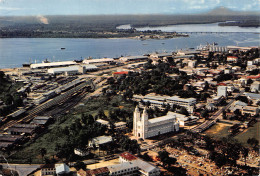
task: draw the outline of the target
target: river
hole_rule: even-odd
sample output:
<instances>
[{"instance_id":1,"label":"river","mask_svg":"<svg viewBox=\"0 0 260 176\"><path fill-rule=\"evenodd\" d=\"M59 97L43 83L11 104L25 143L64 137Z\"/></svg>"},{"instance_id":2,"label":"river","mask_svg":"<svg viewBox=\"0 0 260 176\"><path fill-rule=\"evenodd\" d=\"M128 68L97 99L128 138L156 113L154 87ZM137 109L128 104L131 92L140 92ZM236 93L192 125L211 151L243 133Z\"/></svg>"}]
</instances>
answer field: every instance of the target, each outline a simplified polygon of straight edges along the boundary
<instances>
[{"instance_id":1,"label":"river","mask_svg":"<svg viewBox=\"0 0 260 176\"><path fill-rule=\"evenodd\" d=\"M190 37L184 37L159 40L148 40L140 41L142 40L124 38L120 39L86 39L64 38L16 38L0 39L0 68L8 68L21 67L23 63L37 63L41 62L47 58L52 61L62 61L86 58L90 56L94 58L127 56L140 55L156 52L171 52L180 49L195 48L201 44L217 42L221 46L233 45L244 46L259 46L259 34L255 33L214 33L210 34L190 34Z\"/></svg>"}]
</instances>

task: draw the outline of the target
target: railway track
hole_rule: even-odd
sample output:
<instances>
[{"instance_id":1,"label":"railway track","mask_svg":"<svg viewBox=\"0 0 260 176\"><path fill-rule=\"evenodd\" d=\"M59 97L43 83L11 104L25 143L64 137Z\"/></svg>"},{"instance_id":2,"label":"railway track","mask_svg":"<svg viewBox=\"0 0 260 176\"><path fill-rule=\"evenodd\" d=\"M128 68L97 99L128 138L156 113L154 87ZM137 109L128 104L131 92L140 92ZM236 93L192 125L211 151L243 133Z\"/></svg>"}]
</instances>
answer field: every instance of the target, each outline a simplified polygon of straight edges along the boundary
<instances>
[{"instance_id":1,"label":"railway track","mask_svg":"<svg viewBox=\"0 0 260 176\"><path fill-rule=\"evenodd\" d=\"M80 91L87 86L88 86L89 82L84 82L80 84L65 92L39 105L33 109L28 111L27 112L28 115L24 117L19 120L11 120L5 124L0 127L0 132L3 132L10 127L18 123L27 123L29 122L40 113L45 110L49 108L58 104L66 102L69 99L76 93ZM86 93L85 91L84 93Z\"/></svg>"}]
</instances>

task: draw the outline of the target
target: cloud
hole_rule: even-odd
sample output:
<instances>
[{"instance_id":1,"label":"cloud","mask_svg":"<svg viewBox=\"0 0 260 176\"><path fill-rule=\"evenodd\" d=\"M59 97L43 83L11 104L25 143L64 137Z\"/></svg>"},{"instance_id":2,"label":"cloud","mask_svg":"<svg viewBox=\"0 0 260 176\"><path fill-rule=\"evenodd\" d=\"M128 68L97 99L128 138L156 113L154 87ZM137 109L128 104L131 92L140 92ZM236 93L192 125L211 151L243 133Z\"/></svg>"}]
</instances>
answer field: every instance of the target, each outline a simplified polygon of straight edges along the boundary
<instances>
[{"instance_id":1,"label":"cloud","mask_svg":"<svg viewBox=\"0 0 260 176\"><path fill-rule=\"evenodd\" d=\"M37 18L41 23L45 24L49 24L48 19L45 17L41 15L38 15Z\"/></svg>"},{"instance_id":2,"label":"cloud","mask_svg":"<svg viewBox=\"0 0 260 176\"><path fill-rule=\"evenodd\" d=\"M11 7L1 7L0 5L0 10L4 10L11 11L21 10L21 8Z\"/></svg>"}]
</instances>

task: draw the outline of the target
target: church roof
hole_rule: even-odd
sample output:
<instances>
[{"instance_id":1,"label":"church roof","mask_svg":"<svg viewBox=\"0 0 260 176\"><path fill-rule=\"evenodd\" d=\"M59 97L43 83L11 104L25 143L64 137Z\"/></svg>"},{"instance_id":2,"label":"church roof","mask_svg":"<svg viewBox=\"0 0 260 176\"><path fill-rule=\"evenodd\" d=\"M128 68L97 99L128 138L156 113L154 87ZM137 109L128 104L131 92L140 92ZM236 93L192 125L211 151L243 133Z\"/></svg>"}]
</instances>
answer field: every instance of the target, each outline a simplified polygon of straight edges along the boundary
<instances>
[{"instance_id":1,"label":"church roof","mask_svg":"<svg viewBox=\"0 0 260 176\"><path fill-rule=\"evenodd\" d=\"M168 113L167 115L155 118L151 119L149 119L149 123L156 123L169 120L172 119L176 119L176 116L171 113Z\"/></svg>"}]
</instances>

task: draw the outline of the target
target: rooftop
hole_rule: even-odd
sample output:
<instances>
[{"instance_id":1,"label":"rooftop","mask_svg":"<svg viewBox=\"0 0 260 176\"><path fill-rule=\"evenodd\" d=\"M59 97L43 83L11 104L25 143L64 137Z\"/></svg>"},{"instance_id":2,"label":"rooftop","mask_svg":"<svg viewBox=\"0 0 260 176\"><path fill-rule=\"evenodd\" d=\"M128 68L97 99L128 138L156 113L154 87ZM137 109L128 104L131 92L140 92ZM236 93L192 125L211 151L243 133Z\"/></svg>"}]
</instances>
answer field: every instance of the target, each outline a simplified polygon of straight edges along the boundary
<instances>
[{"instance_id":1,"label":"rooftop","mask_svg":"<svg viewBox=\"0 0 260 176\"><path fill-rule=\"evenodd\" d=\"M168 120L175 119L176 119L176 115L171 112L168 112L168 114L164 116L159 117L147 120L150 122L148 123L155 123Z\"/></svg>"},{"instance_id":2,"label":"rooftop","mask_svg":"<svg viewBox=\"0 0 260 176\"><path fill-rule=\"evenodd\" d=\"M47 67L61 66L64 65L73 65L78 64L76 62L72 61L64 61L62 62L55 62L45 63L31 64L30 67L32 68Z\"/></svg>"},{"instance_id":3,"label":"rooftop","mask_svg":"<svg viewBox=\"0 0 260 176\"><path fill-rule=\"evenodd\" d=\"M112 137L110 136L98 136L100 137L93 138L93 140L95 143L101 145L99 144L104 144L112 141Z\"/></svg>"},{"instance_id":4,"label":"rooftop","mask_svg":"<svg viewBox=\"0 0 260 176\"><path fill-rule=\"evenodd\" d=\"M133 155L127 152L123 152L125 153L121 153L120 156L121 157L127 160L128 161L132 161L137 159L138 158Z\"/></svg>"},{"instance_id":5,"label":"rooftop","mask_svg":"<svg viewBox=\"0 0 260 176\"><path fill-rule=\"evenodd\" d=\"M120 171L125 169L129 169L138 166L134 163L130 162L124 162L119 164L108 166L109 171L111 172L115 172Z\"/></svg>"},{"instance_id":6,"label":"rooftop","mask_svg":"<svg viewBox=\"0 0 260 176\"><path fill-rule=\"evenodd\" d=\"M74 71L78 71L79 67L80 66L69 66L67 67L63 67L55 68L51 68L47 71L59 72Z\"/></svg>"}]
</instances>

